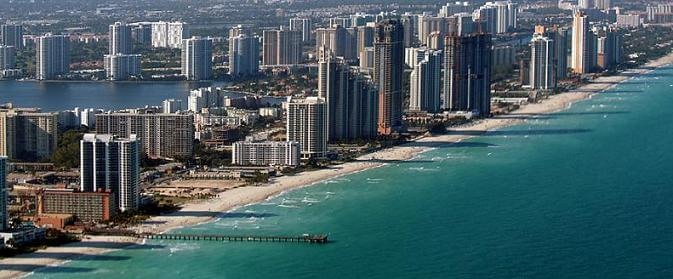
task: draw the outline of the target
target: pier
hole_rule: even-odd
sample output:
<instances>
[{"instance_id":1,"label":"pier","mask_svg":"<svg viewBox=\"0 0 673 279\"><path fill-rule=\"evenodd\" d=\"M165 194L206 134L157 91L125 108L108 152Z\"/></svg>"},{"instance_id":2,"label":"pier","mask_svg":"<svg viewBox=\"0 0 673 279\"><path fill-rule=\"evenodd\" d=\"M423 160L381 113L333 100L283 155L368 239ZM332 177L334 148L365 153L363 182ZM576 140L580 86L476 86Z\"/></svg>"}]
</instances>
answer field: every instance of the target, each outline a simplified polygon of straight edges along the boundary
<instances>
[{"instance_id":1,"label":"pier","mask_svg":"<svg viewBox=\"0 0 673 279\"><path fill-rule=\"evenodd\" d=\"M281 242L300 243L323 244L327 243L328 239L327 235L314 235L292 236L242 236L220 235L210 235L188 234L141 234L137 236L139 237L147 239L168 240L204 241L218 241L241 242Z\"/></svg>"}]
</instances>

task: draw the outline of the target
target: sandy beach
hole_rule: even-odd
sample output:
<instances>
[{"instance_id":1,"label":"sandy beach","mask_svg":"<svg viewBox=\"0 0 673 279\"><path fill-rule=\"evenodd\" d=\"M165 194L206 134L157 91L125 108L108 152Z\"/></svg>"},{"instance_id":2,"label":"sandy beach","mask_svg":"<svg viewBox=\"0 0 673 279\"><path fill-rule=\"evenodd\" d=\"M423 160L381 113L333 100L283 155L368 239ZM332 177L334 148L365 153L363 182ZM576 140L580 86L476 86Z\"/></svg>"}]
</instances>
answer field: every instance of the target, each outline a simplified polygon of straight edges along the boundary
<instances>
[{"instance_id":1,"label":"sandy beach","mask_svg":"<svg viewBox=\"0 0 673 279\"><path fill-rule=\"evenodd\" d=\"M235 208L262 201L287 191L315 184L328 179L380 166L387 161L408 160L421 153L441 145L455 143L478 134L521 123L537 115L559 111L569 107L572 103L586 99L592 95L607 89L634 76L648 72L655 68L673 63L673 53L649 63L643 67L626 71L617 75L598 78L575 90L552 96L539 103L528 104L508 115L473 122L464 126L450 129L448 134L421 138L409 143L362 156L355 161L321 170L301 173L297 175L276 178L266 185L257 187L252 186L236 188L222 193L216 198L186 205L180 211L170 214L154 217L134 229L142 233L148 232L159 233L178 228L210 221ZM53 247L33 253L0 260L0 278L14 278L26 275L40 268L62 264L63 262L84 256L99 255L96 257L106 257L101 253L138 243L136 239L109 237L95 237L82 242L58 247ZM465 135L464 131L471 131L470 135Z\"/></svg>"}]
</instances>

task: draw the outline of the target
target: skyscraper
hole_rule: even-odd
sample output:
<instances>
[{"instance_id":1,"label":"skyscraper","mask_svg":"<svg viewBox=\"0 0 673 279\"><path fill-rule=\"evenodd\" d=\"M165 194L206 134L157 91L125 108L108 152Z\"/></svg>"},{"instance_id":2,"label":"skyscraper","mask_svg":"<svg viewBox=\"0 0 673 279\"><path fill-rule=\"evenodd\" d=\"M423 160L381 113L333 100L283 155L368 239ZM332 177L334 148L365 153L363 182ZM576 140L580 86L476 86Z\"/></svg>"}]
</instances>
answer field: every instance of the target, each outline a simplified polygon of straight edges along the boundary
<instances>
[{"instance_id":1,"label":"skyscraper","mask_svg":"<svg viewBox=\"0 0 673 279\"><path fill-rule=\"evenodd\" d=\"M609 10L611 7L611 0L595 0L595 8L602 10Z\"/></svg>"},{"instance_id":2,"label":"skyscraper","mask_svg":"<svg viewBox=\"0 0 673 279\"><path fill-rule=\"evenodd\" d=\"M110 80L118 81L119 80L127 80L131 77L135 76L139 76L141 73L141 54L118 54L114 55L104 55L104 65L106 73L106 77Z\"/></svg>"},{"instance_id":3,"label":"skyscraper","mask_svg":"<svg viewBox=\"0 0 673 279\"><path fill-rule=\"evenodd\" d=\"M19 25L11 25L0 25L0 45L12 46L19 50L23 48L23 39L22 41L23 33L23 27Z\"/></svg>"},{"instance_id":4,"label":"skyscraper","mask_svg":"<svg viewBox=\"0 0 673 279\"><path fill-rule=\"evenodd\" d=\"M131 28L129 25L119 22L117 22L109 26L109 55L126 54L132 54L131 32Z\"/></svg>"},{"instance_id":5,"label":"skyscraper","mask_svg":"<svg viewBox=\"0 0 673 279\"><path fill-rule=\"evenodd\" d=\"M122 212L137 209L139 205L140 161L140 145L139 140L135 134L126 139L118 138L112 135L106 134L85 134L80 142L80 191L85 192L111 191L119 208Z\"/></svg>"},{"instance_id":6,"label":"skyscraper","mask_svg":"<svg viewBox=\"0 0 673 279\"><path fill-rule=\"evenodd\" d=\"M486 23L486 30L492 34L498 34L507 32L513 29L517 28L518 12L518 5L509 1L496 1L494 2L488 2L477 10L476 14L479 20Z\"/></svg>"},{"instance_id":7,"label":"skyscraper","mask_svg":"<svg viewBox=\"0 0 673 279\"><path fill-rule=\"evenodd\" d=\"M158 22L152 22L152 47L175 48L182 48L182 40L190 37L190 31L189 27L186 23L180 22L165 22L162 21Z\"/></svg>"},{"instance_id":8,"label":"skyscraper","mask_svg":"<svg viewBox=\"0 0 673 279\"><path fill-rule=\"evenodd\" d=\"M60 75L68 73L70 64L70 46L69 37L64 35L57 35L47 34L37 38L36 52L36 78L39 80L46 80L53 79Z\"/></svg>"},{"instance_id":9,"label":"skyscraper","mask_svg":"<svg viewBox=\"0 0 673 279\"><path fill-rule=\"evenodd\" d=\"M409 111L425 111L431 113L439 112L440 108L441 82L441 63L442 51L434 51L426 51L422 60L416 63L411 73L410 84L410 100Z\"/></svg>"},{"instance_id":10,"label":"skyscraper","mask_svg":"<svg viewBox=\"0 0 673 279\"><path fill-rule=\"evenodd\" d=\"M375 29L374 58L374 70L373 79L379 90L378 129L379 134L386 135L401 131L403 125L402 120L402 87L404 63L403 27L399 21L395 20L385 20L377 24Z\"/></svg>"},{"instance_id":11,"label":"skyscraper","mask_svg":"<svg viewBox=\"0 0 673 279\"><path fill-rule=\"evenodd\" d=\"M311 19L307 18L291 18L290 21L289 27L291 31L297 31L301 33L302 41L302 42L306 43L311 41L311 37L312 25Z\"/></svg>"},{"instance_id":12,"label":"skyscraper","mask_svg":"<svg viewBox=\"0 0 673 279\"><path fill-rule=\"evenodd\" d=\"M324 99L327 104L328 139L333 142L341 140L360 138L369 138L376 136L376 122L375 118L376 102L376 94L367 80L356 71L352 71L348 65L343 59L333 57L327 50L322 49L318 64L318 97Z\"/></svg>"},{"instance_id":13,"label":"skyscraper","mask_svg":"<svg viewBox=\"0 0 673 279\"><path fill-rule=\"evenodd\" d=\"M0 157L0 232L8 229L8 223L9 219L8 212L8 204L9 199L8 194L9 190L7 189L6 176L6 165L7 157Z\"/></svg>"},{"instance_id":14,"label":"skyscraper","mask_svg":"<svg viewBox=\"0 0 673 279\"><path fill-rule=\"evenodd\" d=\"M297 31L291 31L282 28L278 30L263 30L263 54L262 65L294 65L299 64L302 60L301 37L301 33Z\"/></svg>"},{"instance_id":15,"label":"skyscraper","mask_svg":"<svg viewBox=\"0 0 673 279\"><path fill-rule=\"evenodd\" d=\"M305 99L289 99L287 106L287 141L292 141L299 142L301 149L301 154L302 158L322 158L326 156L327 152L328 131L327 118L327 105L323 99L316 97L309 97Z\"/></svg>"},{"instance_id":16,"label":"skyscraper","mask_svg":"<svg viewBox=\"0 0 673 279\"><path fill-rule=\"evenodd\" d=\"M442 37L447 34L447 18L443 17L435 17L424 15L418 16L418 39L421 44L427 44L428 38L433 32L439 32L441 38Z\"/></svg>"},{"instance_id":17,"label":"skyscraper","mask_svg":"<svg viewBox=\"0 0 673 279\"><path fill-rule=\"evenodd\" d=\"M530 72L530 84L533 89L550 90L556 88L556 77L554 61L556 57L555 50L555 42L551 39L540 34L535 34L530 44L531 49Z\"/></svg>"},{"instance_id":18,"label":"skyscraper","mask_svg":"<svg viewBox=\"0 0 673 279\"><path fill-rule=\"evenodd\" d=\"M251 75L257 74L259 70L259 55L260 51L259 42L259 38L242 34L235 37L231 37L229 40L229 74L234 76Z\"/></svg>"},{"instance_id":19,"label":"skyscraper","mask_svg":"<svg viewBox=\"0 0 673 279\"><path fill-rule=\"evenodd\" d=\"M603 27L596 30L595 31L597 38L597 65L604 69L610 69L622 62L622 37L618 30L611 27Z\"/></svg>"},{"instance_id":20,"label":"skyscraper","mask_svg":"<svg viewBox=\"0 0 673 279\"><path fill-rule=\"evenodd\" d=\"M574 72L580 74L592 72L595 67L595 60L594 39L589 27L589 19L583 12L576 12L574 15L573 22L571 58L571 66Z\"/></svg>"},{"instance_id":21,"label":"skyscraper","mask_svg":"<svg viewBox=\"0 0 673 279\"><path fill-rule=\"evenodd\" d=\"M129 24L131 27L131 36L134 41L139 44L144 45L148 45L148 46L152 44L152 24L147 22L140 22L136 23Z\"/></svg>"},{"instance_id":22,"label":"skyscraper","mask_svg":"<svg viewBox=\"0 0 673 279\"><path fill-rule=\"evenodd\" d=\"M448 36L446 39L444 57L444 87L443 92L442 107L447 110L466 111L470 111L481 117L488 117L490 114L490 97L492 44L491 35L482 33L465 36Z\"/></svg>"},{"instance_id":23,"label":"skyscraper","mask_svg":"<svg viewBox=\"0 0 673 279\"><path fill-rule=\"evenodd\" d=\"M187 80L207 80L212 79L213 72L212 67L212 41L210 38L192 37L192 38L183 40L182 53L182 58L181 62L182 66L182 75L186 77Z\"/></svg>"},{"instance_id":24,"label":"skyscraper","mask_svg":"<svg viewBox=\"0 0 673 279\"><path fill-rule=\"evenodd\" d=\"M594 5L594 0L578 0L578 8L583 9L590 9L594 8L595 4Z\"/></svg>"}]
</instances>

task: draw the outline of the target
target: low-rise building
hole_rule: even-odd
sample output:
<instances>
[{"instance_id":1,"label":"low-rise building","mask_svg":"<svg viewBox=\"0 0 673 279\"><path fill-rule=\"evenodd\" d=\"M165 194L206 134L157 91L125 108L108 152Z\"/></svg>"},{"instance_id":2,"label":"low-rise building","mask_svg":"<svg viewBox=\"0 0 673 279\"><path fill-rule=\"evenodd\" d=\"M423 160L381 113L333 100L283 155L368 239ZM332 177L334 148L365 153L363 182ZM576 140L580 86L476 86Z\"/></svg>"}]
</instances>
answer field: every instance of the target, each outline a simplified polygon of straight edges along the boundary
<instances>
[{"instance_id":1,"label":"low-rise building","mask_svg":"<svg viewBox=\"0 0 673 279\"><path fill-rule=\"evenodd\" d=\"M114 204L115 200L112 196L114 194L110 192L79 192L72 189L46 189L38 194L38 214L71 214L81 221L94 221L99 222L108 220L115 215L117 206Z\"/></svg>"},{"instance_id":2,"label":"low-rise building","mask_svg":"<svg viewBox=\"0 0 673 279\"><path fill-rule=\"evenodd\" d=\"M5 246L11 247L15 247L25 245L37 241L44 240L46 235L46 229L30 226L25 226L19 228L0 232L0 239L2 239Z\"/></svg>"}]
</instances>

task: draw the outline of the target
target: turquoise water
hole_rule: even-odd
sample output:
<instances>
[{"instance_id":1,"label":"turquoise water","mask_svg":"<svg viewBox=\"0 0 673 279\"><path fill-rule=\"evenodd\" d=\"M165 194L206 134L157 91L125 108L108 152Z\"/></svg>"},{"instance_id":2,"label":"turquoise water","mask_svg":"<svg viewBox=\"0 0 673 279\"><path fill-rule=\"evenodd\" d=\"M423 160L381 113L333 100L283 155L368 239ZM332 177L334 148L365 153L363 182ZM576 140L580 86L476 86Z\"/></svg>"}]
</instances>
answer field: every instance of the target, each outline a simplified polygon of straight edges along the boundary
<instances>
[{"instance_id":1,"label":"turquoise water","mask_svg":"<svg viewBox=\"0 0 673 279\"><path fill-rule=\"evenodd\" d=\"M288 193L263 203L242 208L213 222L179 230L196 233L277 234L328 233L334 242L326 245L152 241L147 245L74 261L62 267L41 269L32 278L513 278L673 278L673 111L673 68L666 68L632 80L563 112L540 117L525 124L504 129L457 144L445 146L423 154L414 161L399 163L343 177Z\"/></svg>"}]
</instances>

